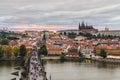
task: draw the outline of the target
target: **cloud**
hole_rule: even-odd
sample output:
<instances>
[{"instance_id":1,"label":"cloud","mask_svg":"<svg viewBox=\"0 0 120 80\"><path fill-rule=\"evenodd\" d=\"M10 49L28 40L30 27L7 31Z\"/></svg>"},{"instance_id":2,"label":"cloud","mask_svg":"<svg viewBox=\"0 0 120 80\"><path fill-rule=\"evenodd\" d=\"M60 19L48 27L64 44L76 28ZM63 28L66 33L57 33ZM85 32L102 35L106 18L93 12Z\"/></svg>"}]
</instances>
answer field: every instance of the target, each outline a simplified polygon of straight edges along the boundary
<instances>
[{"instance_id":1,"label":"cloud","mask_svg":"<svg viewBox=\"0 0 120 80\"><path fill-rule=\"evenodd\" d=\"M88 24L96 26L118 26L120 25L119 20L120 22L120 16L119 18L120 11L119 6L120 8L120 0L114 0L114 3L113 0L89 0L91 1L85 0L1 0L0 6L0 23L5 23L12 24L10 23L16 24L42 24L67 25L76 25L80 22L84 20L84 21L88 22Z\"/></svg>"}]
</instances>

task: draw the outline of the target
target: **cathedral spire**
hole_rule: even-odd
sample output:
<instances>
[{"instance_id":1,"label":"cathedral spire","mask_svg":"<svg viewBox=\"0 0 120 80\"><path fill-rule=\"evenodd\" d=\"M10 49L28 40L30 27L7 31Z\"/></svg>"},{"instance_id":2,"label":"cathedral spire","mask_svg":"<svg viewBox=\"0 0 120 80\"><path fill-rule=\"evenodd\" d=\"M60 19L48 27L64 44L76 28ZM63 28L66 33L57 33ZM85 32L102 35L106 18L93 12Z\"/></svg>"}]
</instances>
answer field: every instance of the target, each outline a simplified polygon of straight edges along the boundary
<instances>
[{"instance_id":1,"label":"cathedral spire","mask_svg":"<svg viewBox=\"0 0 120 80\"><path fill-rule=\"evenodd\" d=\"M88 26L87 23L86 21L86 26Z\"/></svg>"},{"instance_id":2,"label":"cathedral spire","mask_svg":"<svg viewBox=\"0 0 120 80\"><path fill-rule=\"evenodd\" d=\"M79 30L81 30L81 26L79 22Z\"/></svg>"},{"instance_id":3,"label":"cathedral spire","mask_svg":"<svg viewBox=\"0 0 120 80\"><path fill-rule=\"evenodd\" d=\"M45 32L44 32L42 40L45 45L46 43L46 37Z\"/></svg>"},{"instance_id":4,"label":"cathedral spire","mask_svg":"<svg viewBox=\"0 0 120 80\"><path fill-rule=\"evenodd\" d=\"M85 28L84 20L81 25L84 30Z\"/></svg>"}]
</instances>

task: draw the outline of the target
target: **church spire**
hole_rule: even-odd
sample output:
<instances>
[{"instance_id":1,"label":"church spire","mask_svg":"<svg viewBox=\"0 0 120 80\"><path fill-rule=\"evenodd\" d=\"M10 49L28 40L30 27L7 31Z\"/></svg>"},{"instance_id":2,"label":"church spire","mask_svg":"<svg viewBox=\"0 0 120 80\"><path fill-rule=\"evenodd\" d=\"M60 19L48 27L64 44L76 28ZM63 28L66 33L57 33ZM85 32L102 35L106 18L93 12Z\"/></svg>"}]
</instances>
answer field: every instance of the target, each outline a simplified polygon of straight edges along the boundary
<instances>
[{"instance_id":1,"label":"church spire","mask_svg":"<svg viewBox=\"0 0 120 80\"><path fill-rule=\"evenodd\" d=\"M79 30L81 30L81 26L79 22Z\"/></svg>"},{"instance_id":2,"label":"church spire","mask_svg":"<svg viewBox=\"0 0 120 80\"><path fill-rule=\"evenodd\" d=\"M42 40L44 45L45 43L46 45L46 37L45 32L44 32Z\"/></svg>"},{"instance_id":3,"label":"church spire","mask_svg":"<svg viewBox=\"0 0 120 80\"><path fill-rule=\"evenodd\" d=\"M88 26L87 23L86 21L86 26Z\"/></svg>"},{"instance_id":4,"label":"church spire","mask_svg":"<svg viewBox=\"0 0 120 80\"><path fill-rule=\"evenodd\" d=\"M85 28L84 20L81 25L84 30Z\"/></svg>"}]
</instances>

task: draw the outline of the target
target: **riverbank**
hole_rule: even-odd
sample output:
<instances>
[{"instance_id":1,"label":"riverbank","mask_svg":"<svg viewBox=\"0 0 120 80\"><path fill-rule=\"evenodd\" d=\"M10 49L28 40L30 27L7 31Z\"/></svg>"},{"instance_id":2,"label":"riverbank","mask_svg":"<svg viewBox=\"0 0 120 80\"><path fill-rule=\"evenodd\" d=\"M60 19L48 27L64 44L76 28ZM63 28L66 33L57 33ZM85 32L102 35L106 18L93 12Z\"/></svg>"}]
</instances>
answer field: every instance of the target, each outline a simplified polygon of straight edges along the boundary
<instances>
[{"instance_id":1,"label":"riverbank","mask_svg":"<svg viewBox=\"0 0 120 80\"><path fill-rule=\"evenodd\" d=\"M46 56L41 58L43 60L60 60L60 57L58 56Z\"/></svg>"},{"instance_id":2,"label":"riverbank","mask_svg":"<svg viewBox=\"0 0 120 80\"><path fill-rule=\"evenodd\" d=\"M97 59L93 58L94 59L89 59L93 61L100 62L111 63L116 64L120 64L120 59L107 58L103 59L105 58L101 58Z\"/></svg>"},{"instance_id":3,"label":"riverbank","mask_svg":"<svg viewBox=\"0 0 120 80\"><path fill-rule=\"evenodd\" d=\"M108 58L103 59L105 58L87 58L73 57L67 57L66 56L65 61L73 61L78 62L86 60L90 60L96 62L100 62L111 63L115 63L120 64L120 59ZM61 60L60 56L45 56L40 58L43 60ZM21 61L21 59L20 58L14 59L1 58L0 61Z\"/></svg>"},{"instance_id":4,"label":"riverbank","mask_svg":"<svg viewBox=\"0 0 120 80\"><path fill-rule=\"evenodd\" d=\"M73 61L78 62L86 60L90 60L96 62L100 62L111 63L115 63L120 64L120 59L108 58L103 59L105 58L96 58L98 59L94 58L87 58L73 57L66 57L65 61ZM61 60L59 56L49 56L45 57L40 58L43 60Z\"/></svg>"},{"instance_id":5,"label":"riverbank","mask_svg":"<svg viewBox=\"0 0 120 80\"><path fill-rule=\"evenodd\" d=\"M23 60L23 58L0 58L0 61L19 61Z\"/></svg>"}]
</instances>

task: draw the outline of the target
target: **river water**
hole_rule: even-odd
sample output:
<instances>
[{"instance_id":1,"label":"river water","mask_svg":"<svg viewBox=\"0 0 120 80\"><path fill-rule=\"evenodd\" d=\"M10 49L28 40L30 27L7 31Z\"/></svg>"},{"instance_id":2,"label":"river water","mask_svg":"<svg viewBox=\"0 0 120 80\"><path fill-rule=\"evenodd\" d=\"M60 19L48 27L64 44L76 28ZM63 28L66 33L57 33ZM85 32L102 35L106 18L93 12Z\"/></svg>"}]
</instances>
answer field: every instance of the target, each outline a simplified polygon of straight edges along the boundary
<instances>
[{"instance_id":1,"label":"river water","mask_svg":"<svg viewBox=\"0 0 120 80\"><path fill-rule=\"evenodd\" d=\"M86 62L67 62L51 61L47 61L44 66L45 66L45 67L47 74L48 80L50 80L49 78L51 74L51 80L120 80L120 65L116 65L103 63L91 63L90 61ZM12 80L10 79L17 77L12 75L11 74L11 73L17 71L14 69L17 65L18 66L16 62L6 62L2 61L1 63L0 61L0 80Z\"/></svg>"},{"instance_id":2,"label":"river water","mask_svg":"<svg viewBox=\"0 0 120 80\"><path fill-rule=\"evenodd\" d=\"M10 80L14 78L18 79L19 77L12 75L10 74L12 73L18 71L13 68L15 68L19 65L18 62L10 61L0 61L0 80Z\"/></svg>"}]
</instances>

